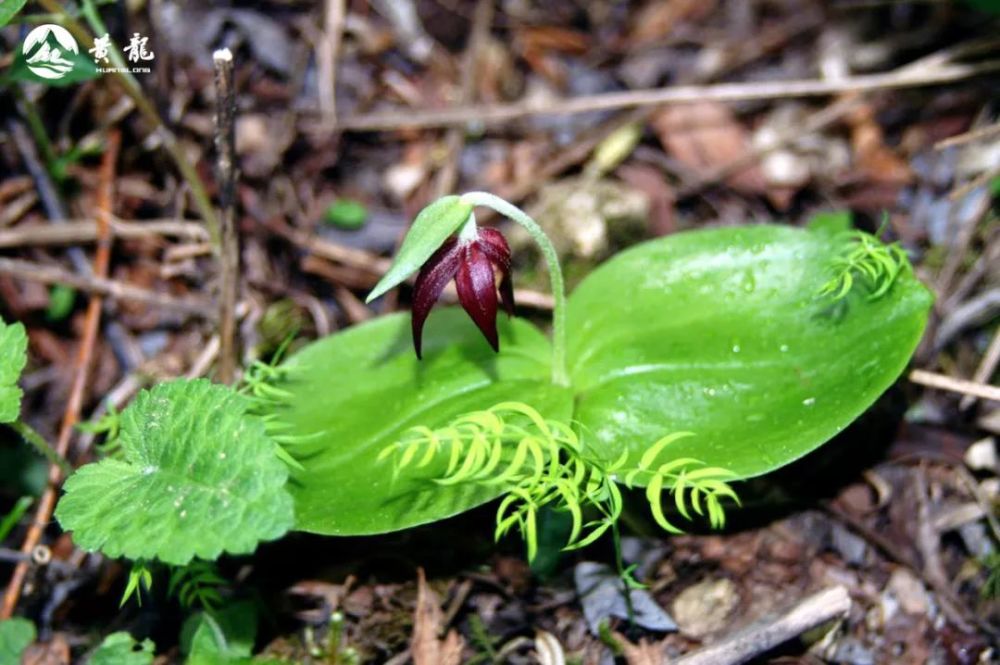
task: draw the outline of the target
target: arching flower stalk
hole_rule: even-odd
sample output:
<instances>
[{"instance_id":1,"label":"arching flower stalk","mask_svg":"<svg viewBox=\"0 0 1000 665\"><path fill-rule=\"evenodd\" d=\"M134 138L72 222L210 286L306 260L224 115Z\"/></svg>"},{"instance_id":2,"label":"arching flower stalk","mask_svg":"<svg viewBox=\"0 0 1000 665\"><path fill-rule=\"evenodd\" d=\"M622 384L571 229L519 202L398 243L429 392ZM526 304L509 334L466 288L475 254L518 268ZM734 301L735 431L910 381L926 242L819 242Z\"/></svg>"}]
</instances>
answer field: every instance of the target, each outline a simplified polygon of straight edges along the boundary
<instances>
[{"instance_id":1,"label":"arching flower stalk","mask_svg":"<svg viewBox=\"0 0 1000 665\"><path fill-rule=\"evenodd\" d=\"M411 226L389 270L370 293L366 302L370 302L419 271L415 286L412 327L414 345L417 355L421 358L423 327L430 310L449 281L455 279L460 303L482 332L493 349L499 352L499 340L496 327L498 303L497 291L508 315L512 315L514 304L510 268L511 255L508 243L498 230L478 227L473 210L475 206L485 206L525 228L541 249L550 276L553 299L552 383L562 386L569 384L566 362L566 297L561 267L554 247L539 225L519 208L488 192L471 192L463 195L442 197L422 210ZM500 273L499 286L496 280L496 272Z\"/></svg>"}]
</instances>

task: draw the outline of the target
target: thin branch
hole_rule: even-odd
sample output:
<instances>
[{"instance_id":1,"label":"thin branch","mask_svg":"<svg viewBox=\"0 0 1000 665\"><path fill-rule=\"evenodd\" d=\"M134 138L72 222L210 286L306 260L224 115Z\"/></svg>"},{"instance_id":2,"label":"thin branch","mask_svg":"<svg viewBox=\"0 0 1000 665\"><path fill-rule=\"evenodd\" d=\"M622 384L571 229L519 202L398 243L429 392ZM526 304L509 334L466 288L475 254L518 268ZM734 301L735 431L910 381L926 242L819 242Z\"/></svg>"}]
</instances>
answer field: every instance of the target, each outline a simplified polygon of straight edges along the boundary
<instances>
[{"instance_id":1,"label":"thin branch","mask_svg":"<svg viewBox=\"0 0 1000 665\"><path fill-rule=\"evenodd\" d=\"M54 265L42 265L23 260L0 257L0 274L8 274L17 278L49 284L63 284L91 294L108 297L112 299L138 302L202 317L210 320L214 319L216 314L208 303L197 300L176 298L109 279L94 276L77 274Z\"/></svg>"},{"instance_id":2,"label":"thin branch","mask_svg":"<svg viewBox=\"0 0 1000 665\"><path fill-rule=\"evenodd\" d=\"M778 617L761 621L716 644L704 648L673 661L674 665L734 665L746 662L756 656L766 653L777 646L829 621L846 615L851 607L851 600L847 589L842 586L835 586L809 596Z\"/></svg>"},{"instance_id":3,"label":"thin branch","mask_svg":"<svg viewBox=\"0 0 1000 665\"><path fill-rule=\"evenodd\" d=\"M917 71L906 66L894 71L831 80L815 79L799 79L786 81L725 83L706 85L685 85L654 89L637 90L586 95L555 102L525 101L507 104L475 105L432 111L409 110L350 115L337 122L340 129L348 131L378 131L412 128L444 127L469 123L495 124L537 115L569 115L595 111L706 101L732 102L736 101L811 97L866 91L939 85L967 79L1000 69L1000 61L993 60L974 64L936 64Z\"/></svg>"},{"instance_id":4,"label":"thin branch","mask_svg":"<svg viewBox=\"0 0 1000 665\"><path fill-rule=\"evenodd\" d=\"M994 333L990 343L974 373L972 381L977 384L986 384L997 368L1000 363L1000 327ZM976 401L976 396L972 395L967 395L962 398L959 405L961 410L969 409Z\"/></svg>"},{"instance_id":5,"label":"thin branch","mask_svg":"<svg viewBox=\"0 0 1000 665\"><path fill-rule=\"evenodd\" d=\"M320 109L328 129L333 130L336 125L336 80L337 62L344 25L345 13L345 0L326 0L325 4L323 32L316 54L317 60L317 84Z\"/></svg>"},{"instance_id":6,"label":"thin branch","mask_svg":"<svg viewBox=\"0 0 1000 665\"><path fill-rule=\"evenodd\" d=\"M98 237L96 220L66 220L61 223L30 225L23 225L15 228L0 230L0 248L76 245L94 242ZM113 238L132 239L171 237L200 241L209 239L203 224L180 220L171 220L127 221L112 218L111 229Z\"/></svg>"},{"instance_id":7,"label":"thin branch","mask_svg":"<svg viewBox=\"0 0 1000 665\"><path fill-rule=\"evenodd\" d=\"M233 57L229 49L221 49L214 52L216 103L215 126L215 141L220 187L221 224L219 322L220 350L218 370L218 380L225 384L231 384L234 378L236 363L236 343L235 339L236 321L235 311L239 281L239 241L235 225L235 194L236 182L235 125L236 104L233 77Z\"/></svg>"},{"instance_id":8,"label":"thin branch","mask_svg":"<svg viewBox=\"0 0 1000 665\"><path fill-rule=\"evenodd\" d=\"M1000 388L982 383L955 378L945 375L917 369L910 373L909 378L912 382L929 387L958 393L983 399L1000 402Z\"/></svg>"},{"instance_id":9,"label":"thin branch","mask_svg":"<svg viewBox=\"0 0 1000 665\"><path fill-rule=\"evenodd\" d=\"M54 452L61 458L66 458L75 426L78 422L87 390L94 351L100 326L103 297L94 293L88 303L74 369L74 378L65 409ZM99 236L93 266L94 279L106 279L109 270L111 249L110 218L112 214L115 169L120 143L120 134L114 129L108 134L100 169L100 184L97 195L97 217ZM28 555L39 544L54 510L59 488L64 478L64 471L60 464L50 464L48 482L36 509L35 516L22 543L21 552ZM30 564L26 560L17 564L6 591L0 613L0 620L10 618L15 610Z\"/></svg>"},{"instance_id":10,"label":"thin branch","mask_svg":"<svg viewBox=\"0 0 1000 665\"><path fill-rule=\"evenodd\" d=\"M934 145L934 150L942 150L949 147L993 138L995 136L1000 135L1000 122L998 122L978 129L972 130L941 140Z\"/></svg>"}]
</instances>

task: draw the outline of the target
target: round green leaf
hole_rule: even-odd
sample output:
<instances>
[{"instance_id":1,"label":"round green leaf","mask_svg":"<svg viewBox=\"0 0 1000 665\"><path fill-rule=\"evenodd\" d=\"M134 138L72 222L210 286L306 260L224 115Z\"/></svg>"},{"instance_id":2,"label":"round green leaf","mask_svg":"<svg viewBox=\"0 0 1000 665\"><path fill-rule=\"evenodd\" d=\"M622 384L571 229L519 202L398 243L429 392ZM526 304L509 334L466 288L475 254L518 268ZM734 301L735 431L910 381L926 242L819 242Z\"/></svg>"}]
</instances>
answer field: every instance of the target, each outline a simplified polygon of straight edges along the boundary
<instances>
[{"instance_id":1,"label":"round green leaf","mask_svg":"<svg viewBox=\"0 0 1000 665\"><path fill-rule=\"evenodd\" d=\"M22 392L17 383L24 368L27 358L27 338L24 326L20 323L6 324L0 319L0 423L6 423L16 421L20 414L20 407Z\"/></svg>"},{"instance_id":2,"label":"round green leaf","mask_svg":"<svg viewBox=\"0 0 1000 665\"><path fill-rule=\"evenodd\" d=\"M32 622L24 618L16 617L11 619L0 621L0 665L17 665L21 662L21 658L24 651L36 638L36 629Z\"/></svg>"},{"instance_id":3,"label":"round green leaf","mask_svg":"<svg viewBox=\"0 0 1000 665\"><path fill-rule=\"evenodd\" d=\"M670 457L691 457L746 477L762 474L794 461L831 438L872 404L900 375L920 339L932 300L930 293L906 270L885 295L875 300L859 285L842 301L816 296L832 275L830 264L844 237L767 224L684 233L645 243L615 257L588 276L569 299L570 362L577 407L574 417L593 445L612 458L627 446L633 464L651 444L667 434L686 430L696 434L669 444Z\"/></svg>"},{"instance_id":4,"label":"round green leaf","mask_svg":"<svg viewBox=\"0 0 1000 665\"><path fill-rule=\"evenodd\" d=\"M433 311L424 333L424 361L417 360L412 348L409 313L386 316L313 343L286 361L287 379L278 387L286 393L283 406L274 411L283 435L297 441L287 447L304 468L294 472L291 487L296 503L296 528L317 533L345 535L383 533L452 516L498 496L499 489L478 484L440 486L431 481L443 476L448 455L440 455L424 468L408 468L393 478L393 459L378 460L379 454L412 426L423 425L432 428L443 426L457 416L511 399L528 403L547 417L567 419L572 405L569 393L550 384L550 346L542 333L526 321L499 318L500 354L495 354L464 312L454 307Z\"/></svg>"},{"instance_id":5,"label":"round green leaf","mask_svg":"<svg viewBox=\"0 0 1000 665\"><path fill-rule=\"evenodd\" d=\"M128 632L120 631L109 634L94 652L88 661L88 665L148 665L153 662L155 653L155 645L149 638L138 643Z\"/></svg>"},{"instance_id":6,"label":"round green leaf","mask_svg":"<svg viewBox=\"0 0 1000 665\"><path fill-rule=\"evenodd\" d=\"M55 514L64 529L73 531L76 544L87 550L100 550L110 557L126 556L132 559L157 559L173 565L186 565L192 558L215 559L222 553L243 554L252 552L259 542L281 537L294 524L292 501L286 489L287 468L276 455L276 444L266 435L262 419L246 414L251 402L228 388L202 380L177 380L143 391L121 415L119 440L124 459L108 459L82 467L68 479Z\"/></svg>"},{"instance_id":7,"label":"round green leaf","mask_svg":"<svg viewBox=\"0 0 1000 665\"><path fill-rule=\"evenodd\" d=\"M401 283L418 270L444 242L450 236L456 232L468 219L473 210L473 206L462 202L459 196L452 195L440 198L423 209L414 220L389 270L382 278L367 297L366 302L370 302Z\"/></svg>"}]
</instances>

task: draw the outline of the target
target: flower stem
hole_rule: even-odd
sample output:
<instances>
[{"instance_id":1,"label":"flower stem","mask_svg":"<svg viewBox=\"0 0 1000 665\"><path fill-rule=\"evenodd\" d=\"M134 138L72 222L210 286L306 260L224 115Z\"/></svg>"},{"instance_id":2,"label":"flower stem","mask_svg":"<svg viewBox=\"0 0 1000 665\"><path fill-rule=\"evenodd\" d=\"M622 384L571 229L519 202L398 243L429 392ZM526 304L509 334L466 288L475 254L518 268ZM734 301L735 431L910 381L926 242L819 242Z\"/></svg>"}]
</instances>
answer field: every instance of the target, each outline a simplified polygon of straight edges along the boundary
<instances>
[{"instance_id":1,"label":"flower stem","mask_svg":"<svg viewBox=\"0 0 1000 665\"><path fill-rule=\"evenodd\" d=\"M52 464L57 465L65 478L72 473L73 469L69 462L58 453L36 430L26 423L21 420L8 423L8 426L18 433L25 441L33 446L43 456Z\"/></svg>"},{"instance_id":2,"label":"flower stem","mask_svg":"<svg viewBox=\"0 0 1000 665\"><path fill-rule=\"evenodd\" d=\"M551 289L554 302L553 315L552 383L561 386L569 386L569 379L566 362L566 295L561 267L555 247L540 226L522 210L499 197L487 192L469 192L462 195L462 201L468 204L485 206L506 217L525 228L540 248L547 265L551 283Z\"/></svg>"},{"instance_id":3,"label":"flower stem","mask_svg":"<svg viewBox=\"0 0 1000 665\"><path fill-rule=\"evenodd\" d=\"M626 606L629 624L634 626L635 622L635 611L631 595L632 589L628 579L629 573L626 568L623 555L621 540L621 536L617 520L615 520L611 527L613 539L613 544L617 573L622 584L622 589Z\"/></svg>"}]
</instances>

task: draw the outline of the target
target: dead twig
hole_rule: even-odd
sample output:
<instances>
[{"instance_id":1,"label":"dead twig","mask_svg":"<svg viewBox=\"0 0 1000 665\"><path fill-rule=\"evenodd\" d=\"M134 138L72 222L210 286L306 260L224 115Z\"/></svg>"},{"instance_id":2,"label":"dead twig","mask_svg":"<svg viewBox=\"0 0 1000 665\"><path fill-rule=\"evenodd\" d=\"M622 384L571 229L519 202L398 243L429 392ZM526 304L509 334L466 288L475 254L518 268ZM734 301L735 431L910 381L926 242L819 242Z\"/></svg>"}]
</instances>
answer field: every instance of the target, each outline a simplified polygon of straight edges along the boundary
<instances>
[{"instance_id":1,"label":"dead twig","mask_svg":"<svg viewBox=\"0 0 1000 665\"><path fill-rule=\"evenodd\" d=\"M720 642L673 661L674 665L735 665L749 661L754 657L764 653L785 642L829 621L845 616L851 608L851 600L847 589L842 586L835 586L811 595L780 616L762 620Z\"/></svg>"},{"instance_id":2,"label":"dead twig","mask_svg":"<svg viewBox=\"0 0 1000 665\"><path fill-rule=\"evenodd\" d=\"M1000 260L1000 232L994 232L987 240L985 249L939 308L941 312L950 313L957 309L963 302L967 300L974 288L986 275L990 267Z\"/></svg>"},{"instance_id":3,"label":"dead twig","mask_svg":"<svg viewBox=\"0 0 1000 665\"><path fill-rule=\"evenodd\" d=\"M909 378L912 382L929 387L958 393L983 399L1000 402L1000 387L993 386L968 380L958 379L941 374L917 369L910 373Z\"/></svg>"},{"instance_id":4,"label":"dead twig","mask_svg":"<svg viewBox=\"0 0 1000 665\"><path fill-rule=\"evenodd\" d=\"M544 159L539 169L499 193L505 199L517 203L528 197L552 178L586 160L600 143L613 133L630 124L645 124L657 109L653 107L641 107L625 111L574 141L571 145ZM790 20L766 31L751 44L740 43L739 48L731 49L719 63L709 71L699 73L686 83L703 85L723 74L739 67L744 66L778 49L793 37L814 29L823 23L823 16L812 12L802 12ZM485 219L491 218L490 211L483 211Z\"/></svg>"},{"instance_id":5,"label":"dead twig","mask_svg":"<svg viewBox=\"0 0 1000 665\"><path fill-rule=\"evenodd\" d=\"M989 139L1000 134L1000 121L988 126L962 133L937 142L934 146L934 150L942 150L946 148Z\"/></svg>"},{"instance_id":6,"label":"dead twig","mask_svg":"<svg viewBox=\"0 0 1000 665\"><path fill-rule=\"evenodd\" d=\"M954 279L967 255L967 251L975 236L977 228L990 206L990 197L984 195L979 198L977 207L974 212L959 230L953 242L949 245L948 252L943 266L935 279L935 291L945 297L951 290ZM954 218L950 221L955 222Z\"/></svg>"},{"instance_id":7,"label":"dead twig","mask_svg":"<svg viewBox=\"0 0 1000 665\"><path fill-rule=\"evenodd\" d=\"M91 294L107 297L116 300L139 302L192 315L196 315L209 320L214 320L216 313L209 303L197 300L176 298L106 278L88 275L80 275L53 265L42 265L23 260L0 257L0 274L8 274L17 278L49 284L63 284Z\"/></svg>"},{"instance_id":8,"label":"dead twig","mask_svg":"<svg viewBox=\"0 0 1000 665\"><path fill-rule=\"evenodd\" d=\"M88 304L74 369L74 379L66 405L55 448L56 455L65 458L69 449L70 441L82 409L99 328L102 308L102 295L93 294ZM109 270L111 247L110 217L112 213L115 170L121 134L112 130L108 135L100 169L100 184L97 201L98 242L93 265L93 276L98 279L106 279ZM64 473L59 464L50 464L47 484L21 547L21 553L29 554L39 543L52 515ZM17 564L6 591L0 613L0 620L9 619L17 605L23 584L30 566L30 562L22 561Z\"/></svg>"},{"instance_id":9,"label":"dead twig","mask_svg":"<svg viewBox=\"0 0 1000 665\"><path fill-rule=\"evenodd\" d=\"M326 0L325 4L323 33L316 52L318 76L317 81L319 104L324 121L330 131L336 127L336 67L344 25L345 13L345 0Z\"/></svg>"},{"instance_id":10,"label":"dead twig","mask_svg":"<svg viewBox=\"0 0 1000 665\"><path fill-rule=\"evenodd\" d=\"M972 379L973 383L985 385L1000 364L1000 327L995 332L988 347L975 371ZM961 410L966 410L974 404L977 398L975 395L966 395L961 400L959 406Z\"/></svg>"},{"instance_id":11,"label":"dead twig","mask_svg":"<svg viewBox=\"0 0 1000 665\"><path fill-rule=\"evenodd\" d=\"M955 595L945 572L940 552L940 535L934 527L930 512L930 505L924 467L922 463L913 473L914 488L917 500L917 531L915 543L922 560L922 578L928 582L937 595L942 610L955 625L965 631L971 630L976 618L968 616L962 604Z\"/></svg>"},{"instance_id":12,"label":"dead twig","mask_svg":"<svg viewBox=\"0 0 1000 665\"><path fill-rule=\"evenodd\" d=\"M67 220L61 223L32 225L25 225L10 229L0 230L0 248L76 245L95 242L98 236L98 223L94 220ZM179 220L126 221L112 218L110 224L113 238L130 239L155 238L168 237L200 241L207 240L209 236L203 226L199 223Z\"/></svg>"},{"instance_id":13,"label":"dead twig","mask_svg":"<svg viewBox=\"0 0 1000 665\"><path fill-rule=\"evenodd\" d=\"M942 319L933 335L933 350L941 350L965 329L988 322L1000 308L1000 288L990 288L965 301L961 305L957 305Z\"/></svg>"},{"instance_id":14,"label":"dead twig","mask_svg":"<svg viewBox=\"0 0 1000 665\"><path fill-rule=\"evenodd\" d=\"M936 64L917 71L907 66L888 72L850 77L835 80L807 79L767 82L724 83L708 85L685 85L662 88L584 95L555 103L549 102L522 101L509 104L475 105L432 111L411 110L352 115L339 120L338 127L345 131L382 131L406 128L425 128L463 125L472 122L494 124L537 115L569 115L595 111L708 101L728 102L754 100L799 98L878 90L938 85L960 81L1000 69L1000 62L994 60L971 64Z\"/></svg>"},{"instance_id":15,"label":"dead twig","mask_svg":"<svg viewBox=\"0 0 1000 665\"><path fill-rule=\"evenodd\" d=\"M46 169L39 159L36 147L28 133L20 123L12 118L8 120L8 129L30 175L50 221L58 223L68 217L65 206L59 194ZM67 251L70 261L77 272L84 274L90 271L90 265L82 248L72 247Z\"/></svg>"},{"instance_id":16,"label":"dead twig","mask_svg":"<svg viewBox=\"0 0 1000 665\"><path fill-rule=\"evenodd\" d=\"M494 12L494 0L478 0L473 18L472 31L461 63L461 78L458 102L459 105L475 101L475 78L477 65L483 46L488 38ZM438 198L452 192L457 184L459 160L465 143L465 133L462 127L453 127L448 129L445 139L446 157L436 179L434 197Z\"/></svg>"},{"instance_id":17,"label":"dead twig","mask_svg":"<svg viewBox=\"0 0 1000 665\"><path fill-rule=\"evenodd\" d=\"M224 48L214 52L216 104L215 123L215 144L217 155L217 166L220 184L219 191L221 234L219 249L220 274L219 325L220 348L218 370L218 378L221 383L229 384L233 381L236 367L235 312L239 280L239 242L235 226L235 191L236 183L235 124L236 104L233 77L233 57L229 49Z\"/></svg>"}]
</instances>

